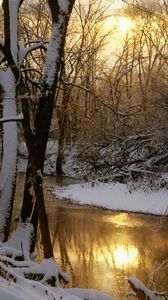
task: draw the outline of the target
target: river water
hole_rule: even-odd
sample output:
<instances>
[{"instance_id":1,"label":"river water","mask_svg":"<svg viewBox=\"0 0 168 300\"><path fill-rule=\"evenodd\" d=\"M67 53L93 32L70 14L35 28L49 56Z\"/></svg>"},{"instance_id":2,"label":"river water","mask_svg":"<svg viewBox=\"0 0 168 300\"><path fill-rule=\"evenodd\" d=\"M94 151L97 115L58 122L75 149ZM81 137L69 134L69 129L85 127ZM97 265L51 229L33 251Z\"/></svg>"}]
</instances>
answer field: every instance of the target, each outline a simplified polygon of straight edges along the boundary
<instances>
[{"instance_id":1,"label":"river water","mask_svg":"<svg viewBox=\"0 0 168 300\"><path fill-rule=\"evenodd\" d=\"M85 288L93 288L105 292L119 300L126 298L127 293L130 289L127 282L128 276L136 276L146 284L149 284L149 274L156 270L158 264L168 258L168 224L161 222L161 218L148 215L125 213L116 213L98 208L77 205L58 200L47 191L47 187L58 185L65 185L71 183L71 179L65 178L63 181L57 180L53 177L47 177L45 180L45 195L47 211L55 257L62 270L68 272L70 276L70 286ZM155 278L157 282L156 289L167 290L168 282L168 274L166 270L155 273ZM19 176L17 192L17 201L15 205L15 214L19 210L23 187L23 176Z\"/></svg>"}]
</instances>

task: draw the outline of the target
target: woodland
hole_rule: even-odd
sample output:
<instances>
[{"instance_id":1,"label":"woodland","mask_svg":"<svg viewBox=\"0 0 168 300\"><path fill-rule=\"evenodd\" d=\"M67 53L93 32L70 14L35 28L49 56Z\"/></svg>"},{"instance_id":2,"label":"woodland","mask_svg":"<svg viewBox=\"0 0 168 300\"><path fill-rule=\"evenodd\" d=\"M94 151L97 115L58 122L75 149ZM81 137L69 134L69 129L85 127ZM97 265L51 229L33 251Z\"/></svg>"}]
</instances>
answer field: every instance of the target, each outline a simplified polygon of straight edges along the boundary
<instances>
[{"instance_id":1,"label":"woodland","mask_svg":"<svg viewBox=\"0 0 168 300\"><path fill-rule=\"evenodd\" d=\"M155 0L151 1L125 1L121 7L115 7L111 1L39 0L3 0L0 15L1 28L0 49L0 125L1 154L0 165L0 278L11 285L26 285L31 289L35 288L44 299L113 299L103 294L95 291L93 296L91 292L82 290L70 290L62 289L61 284L66 285L67 277L59 268L54 258L44 199L43 180L47 141L57 139L58 147L56 158L55 174L62 175L65 156L74 150L74 158L78 163L77 174L84 178L98 178L103 181L115 181L126 182L130 180L138 184L146 184L152 188L167 187L166 176L168 164L167 120L168 100L167 71L168 2ZM22 140L26 144L28 157L23 198L19 221L16 231L11 235L11 222L16 185L17 173L18 145ZM137 297L141 300L167 298L166 293L147 289L138 279L130 277L128 281L133 291L132 295ZM44 260L40 262L35 262L35 247L38 230L40 234ZM131 22L131 29L123 32L112 19L124 17ZM10 300L23 298L9 296L0 283L0 294ZM31 294L26 299L39 299Z\"/></svg>"}]
</instances>

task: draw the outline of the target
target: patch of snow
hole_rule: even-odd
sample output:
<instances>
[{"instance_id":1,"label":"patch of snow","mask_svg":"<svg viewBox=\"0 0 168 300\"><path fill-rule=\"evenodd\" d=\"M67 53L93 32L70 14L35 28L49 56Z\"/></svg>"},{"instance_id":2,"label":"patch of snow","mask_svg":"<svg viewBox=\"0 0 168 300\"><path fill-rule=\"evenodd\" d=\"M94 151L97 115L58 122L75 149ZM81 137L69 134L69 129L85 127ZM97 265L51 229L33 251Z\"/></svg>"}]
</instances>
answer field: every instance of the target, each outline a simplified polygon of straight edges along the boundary
<instances>
[{"instance_id":1,"label":"patch of snow","mask_svg":"<svg viewBox=\"0 0 168 300\"><path fill-rule=\"evenodd\" d=\"M39 281L42 283L47 284L47 281L52 278L52 276L58 279L58 275L60 271L58 266L57 266L56 262L54 258L48 258L50 259L45 259L39 264L34 264L34 266L29 267L29 269L26 267L21 266L21 267L16 269L16 273L22 275L27 272L28 273L40 274L44 274L44 277ZM57 283L57 286L60 286L59 280Z\"/></svg>"},{"instance_id":2,"label":"patch of snow","mask_svg":"<svg viewBox=\"0 0 168 300\"><path fill-rule=\"evenodd\" d=\"M37 282L28 283L20 284L17 283L0 281L0 299L11 300L40 300L38 299L45 300L51 300L49 299L57 300L61 300L59 299L66 300L78 300L83 299L76 296L72 296L65 291L63 290L65 289L57 288L53 289L48 287L45 287L41 284Z\"/></svg>"},{"instance_id":3,"label":"patch of snow","mask_svg":"<svg viewBox=\"0 0 168 300\"><path fill-rule=\"evenodd\" d=\"M137 290L143 291L145 296L147 297L145 298L152 300L156 300L160 299L156 293L148 289L140 280L135 277L129 277L128 280L130 283L134 283L133 284Z\"/></svg>"},{"instance_id":4,"label":"patch of snow","mask_svg":"<svg viewBox=\"0 0 168 300\"><path fill-rule=\"evenodd\" d=\"M24 116L23 118L23 113L21 113L15 117L12 117L0 118L0 123L6 122L10 122L19 121L23 120Z\"/></svg>"},{"instance_id":5,"label":"patch of snow","mask_svg":"<svg viewBox=\"0 0 168 300\"><path fill-rule=\"evenodd\" d=\"M161 174L161 178L164 180L168 180L168 172L163 173Z\"/></svg>"},{"instance_id":6,"label":"patch of snow","mask_svg":"<svg viewBox=\"0 0 168 300\"><path fill-rule=\"evenodd\" d=\"M19 42L19 64L20 66L23 62L23 61L30 52L37 49L41 48L41 47L46 43L41 41L39 42L38 42L31 46L27 48L25 46L23 42Z\"/></svg>"},{"instance_id":7,"label":"patch of snow","mask_svg":"<svg viewBox=\"0 0 168 300\"><path fill-rule=\"evenodd\" d=\"M46 155L44 165L44 174L47 175L56 175L56 163L58 148L58 140L53 140L49 139L47 143ZM63 164L63 171L66 176L71 177L77 177L76 170L80 168L78 166L75 158L77 154L77 150L74 146L71 150L67 147L64 152L64 156L65 158ZM25 142L20 142L18 146L18 171L21 172L26 172L28 154L27 149Z\"/></svg>"},{"instance_id":8,"label":"patch of snow","mask_svg":"<svg viewBox=\"0 0 168 300\"><path fill-rule=\"evenodd\" d=\"M73 289L65 289L58 287L54 288L48 287L46 287L39 283L34 281L35 282L30 282L19 284L17 283L0 281L0 299L11 300L40 300L38 299L45 300L51 300L49 299L58 300L80 300L84 299L93 300L113 300L113 298L102 293L94 291L95 290Z\"/></svg>"},{"instance_id":9,"label":"patch of snow","mask_svg":"<svg viewBox=\"0 0 168 300\"><path fill-rule=\"evenodd\" d=\"M62 11L64 11L64 13L68 13L68 9L69 1L65 0L58 0L59 6Z\"/></svg>"},{"instance_id":10,"label":"patch of snow","mask_svg":"<svg viewBox=\"0 0 168 300\"><path fill-rule=\"evenodd\" d=\"M13 235L7 242L0 244L0 254L7 255L11 255L14 257L19 256L23 256L25 260L30 260L30 242L33 232L33 225L30 223L19 223L17 228ZM11 251L15 250L14 251L14 252Z\"/></svg>"},{"instance_id":11,"label":"patch of snow","mask_svg":"<svg viewBox=\"0 0 168 300\"><path fill-rule=\"evenodd\" d=\"M96 183L92 187L93 183L86 183L82 184L76 184L70 185L66 187L60 188L58 187L50 189L51 193L57 197L61 199L69 199L80 204L92 205L105 208L116 211L123 211L143 213L148 213L158 215L164 215L167 209L168 205L168 193L166 190L162 190L154 192L149 192L147 193L141 190L135 191L129 191L127 185L118 183L114 184L110 183Z\"/></svg>"},{"instance_id":12,"label":"patch of snow","mask_svg":"<svg viewBox=\"0 0 168 300\"><path fill-rule=\"evenodd\" d=\"M75 295L81 297L83 298L81 299L96 300L113 300L113 298L109 296L104 294L104 293L91 289L72 288L69 288L65 289L67 292L73 295Z\"/></svg>"},{"instance_id":13,"label":"patch of snow","mask_svg":"<svg viewBox=\"0 0 168 300\"><path fill-rule=\"evenodd\" d=\"M43 81L50 89L53 85L54 79L55 79L55 75L58 71L57 65L59 58L59 51L61 46L63 35L62 31L62 27L65 21L65 19L61 16L59 16L59 20L57 23L53 23L52 28L51 35L47 51L46 57L46 61L44 71Z\"/></svg>"},{"instance_id":14,"label":"patch of snow","mask_svg":"<svg viewBox=\"0 0 168 300\"><path fill-rule=\"evenodd\" d=\"M75 147L71 148L73 149L65 149L64 155L65 159L62 168L63 166L63 171L66 176L71 177L78 177L76 173L76 170L79 168L77 164L76 159L77 151Z\"/></svg>"},{"instance_id":15,"label":"patch of snow","mask_svg":"<svg viewBox=\"0 0 168 300\"><path fill-rule=\"evenodd\" d=\"M39 263L34 263L36 262L30 260L26 261L18 261L10 257L5 256L5 257L2 255L0 255L0 261L4 261L4 257L5 259L5 263L6 261L8 265L12 265L16 267L30 267L36 265L34 264L38 264Z\"/></svg>"}]
</instances>

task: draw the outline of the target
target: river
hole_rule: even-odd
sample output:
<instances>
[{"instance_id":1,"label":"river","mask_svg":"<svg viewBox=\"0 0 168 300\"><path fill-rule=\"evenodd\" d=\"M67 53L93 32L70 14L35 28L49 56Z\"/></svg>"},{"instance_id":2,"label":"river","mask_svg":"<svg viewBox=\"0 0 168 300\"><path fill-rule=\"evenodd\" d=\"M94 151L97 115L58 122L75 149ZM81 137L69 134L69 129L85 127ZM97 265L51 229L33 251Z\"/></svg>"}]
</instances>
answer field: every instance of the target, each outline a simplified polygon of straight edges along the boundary
<instances>
[{"instance_id":1,"label":"river","mask_svg":"<svg viewBox=\"0 0 168 300\"><path fill-rule=\"evenodd\" d=\"M45 177L45 194L46 204L55 258L62 269L70 274L70 282L69 286L87 288L93 288L104 292L119 300L126 298L127 293L130 289L126 279L130 276L136 276L147 285L149 282L149 274L155 270L157 265L168 257L168 224L161 222L161 218L149 215L126 213L116 213L98 208L85 206L76 205L68 202L58 200L47 191L47 187L58 185L65 185L71 183L72 179L66 178L58 181L53 177ZM167 290L168 280L168 274L166 274L167 269L162 272L156 272L155 276L158 285L155 288ZM23 187L23 175L20 175L18 181L15 208L15 214L17 214L20 206Z\"/></svg>"}]
</instances>

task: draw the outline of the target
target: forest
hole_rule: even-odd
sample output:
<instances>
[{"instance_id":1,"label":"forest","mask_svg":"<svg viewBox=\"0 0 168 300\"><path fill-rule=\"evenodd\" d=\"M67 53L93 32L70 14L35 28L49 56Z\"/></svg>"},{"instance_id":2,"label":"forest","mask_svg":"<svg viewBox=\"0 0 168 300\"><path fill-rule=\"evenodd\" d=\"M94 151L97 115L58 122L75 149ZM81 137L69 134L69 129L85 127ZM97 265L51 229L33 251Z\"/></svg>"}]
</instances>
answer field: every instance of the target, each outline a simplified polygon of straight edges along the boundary
<instances>
[{"instance_id":1,"label":"forest","mask_svg":"<svg viewBox=\"0 0 168 300\"><path fill-rule=\"evenodd\" d=\"M65 176L64 163L72 158L71 167L79 179L89 181L131 183L134 189L140 187L156 190L167 187L168 155L167 128L168 95L167 72L168 1L150 0L111 1L89 0L3 0L0 9L0 138L0 298L12 300L25 299L89 299L113 299L100 292L81 289L62 289L68 280L66 274L58 267L54 256L45 204L43 181L46 159L50 156L47 151L48 144L56 143L56 148L52 148L55 160L50 162L53 176ZM19 167L18 161L23 157L26 159L25 180L20 213L16 231L12 232L12 220ZM153 291L144 286L137 278L131 277L127 280L133 290L132 295L142 300L146 299L155 300L167 297L166 291ZM43 260L39 262L35 252L36 242L40 235L43 252ZM17 288L23 286L23 294L17 293ZM26 154L20 148L24 143ZM24 295L24 288L27 288L27 295ZM163 267L167 268L167 261Z\"/></svg>"}]
</instances>

